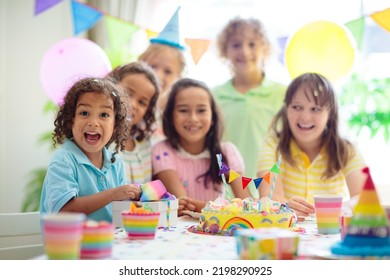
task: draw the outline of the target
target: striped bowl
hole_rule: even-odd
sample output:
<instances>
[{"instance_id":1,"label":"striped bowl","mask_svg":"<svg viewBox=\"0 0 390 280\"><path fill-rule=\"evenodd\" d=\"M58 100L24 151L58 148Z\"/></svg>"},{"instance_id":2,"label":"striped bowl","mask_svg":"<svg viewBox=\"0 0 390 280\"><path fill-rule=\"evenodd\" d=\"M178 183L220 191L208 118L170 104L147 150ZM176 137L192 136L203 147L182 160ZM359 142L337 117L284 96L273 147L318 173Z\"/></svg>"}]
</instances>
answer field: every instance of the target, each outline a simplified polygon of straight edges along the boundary
<instances>
[{"instance_id":1,"label":"striped bowl","mask_svg":"<svg viewBox=\"0 0 390 280\"><path fill-rule=\"evenodd\" d=\"M121 212L123 225L127 233L129 239L154 239L157 230L160 212L143 213L138 213L132 212L125 211Z\"/></svg>"}]
</instances>

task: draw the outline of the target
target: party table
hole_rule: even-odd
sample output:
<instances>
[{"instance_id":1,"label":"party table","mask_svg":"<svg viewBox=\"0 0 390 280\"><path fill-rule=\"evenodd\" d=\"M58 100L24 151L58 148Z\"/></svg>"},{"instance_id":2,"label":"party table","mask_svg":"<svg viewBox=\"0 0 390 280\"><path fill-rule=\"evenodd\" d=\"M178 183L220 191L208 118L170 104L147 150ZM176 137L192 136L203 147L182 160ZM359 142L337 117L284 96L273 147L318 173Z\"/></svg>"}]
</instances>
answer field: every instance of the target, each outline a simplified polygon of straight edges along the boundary
<instances>
[{"instance_id":1,"label":"party table","mask_svg":"<svg viewBox=\"0 0 390 280\"><path fill-rule=\"evenodd\" d=\"M235 237L227 236L218 236L193 233L187 230L189 227L197 224L198 220L188 216L183 216L178 219L178 224L169 228L160 228L158 229L154 240L129 240L123 228L116 228L115 237L113 248L112 259L129 259L146 260L151 259L155 260L159 259L172 260L226 260L239 259L236 249L236 242ZM304 222L298 223L300 240L299 244L298 255L298 259L334 259L330 252L330 247L335 243L340 240L340 234L324 235L317 234L316 224L314 219L309 219Z\"/></svg>"},{"instance_id":2,"label":"party table","mask_svg":"<svg viewBox=\"0 0 390 280\"><path fill-rule=\"evenodd\" d=\"M232 260L239 259L236 248L236 241L235 237L229 236L221 236L193 233L188 230L188 228L199 223L198 219L187 216L178 217L178 224L169 228L159 228L156 233L155 239L151 240L129 240L123 227L116 228L111 259L118 260L190 260ZM329 248L335 243L340 241L340 234L321 235L317 233L317 229L314 217L297 224L299 237L298 259L337 259L337 256L332 255ZM47 259L46 255L36 256L36 259Z\"/></svg>"}]
</instances>

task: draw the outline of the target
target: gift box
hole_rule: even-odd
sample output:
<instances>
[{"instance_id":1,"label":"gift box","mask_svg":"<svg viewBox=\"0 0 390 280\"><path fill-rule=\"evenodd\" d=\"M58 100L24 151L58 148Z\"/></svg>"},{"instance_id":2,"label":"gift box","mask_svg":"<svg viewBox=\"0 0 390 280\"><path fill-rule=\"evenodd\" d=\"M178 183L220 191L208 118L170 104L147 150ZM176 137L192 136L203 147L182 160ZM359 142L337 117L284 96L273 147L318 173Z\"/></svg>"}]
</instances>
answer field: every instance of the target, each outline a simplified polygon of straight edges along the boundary
<instances>
[{"instance_id":1,"label":"gift box","mask_svg":"<svg viewBox=\"0 0 390 280\"><path fill-rule=\"evenodd\" d=\"M272 228L244 229L240 229L235 232L237 253L240 257L240 259L249 260L288 260L295 259L297 255L299 240L299 235L291 230L271 227Z\"/></svg>"},{"instance_id":2,"label":"gift box","mask_svg":"<svg viewBox=\"0 0 390 280\"><path fill-rule=\"evenodd\" d=\"M177 224L178 212L178 199L170 200L150 201L146 202L130 201L129 200L123 201L116 201L112 202L113 216L113 224L117 227L123 227L122 218L121 212L125 211L129 211L130 207L131 207L131 203L135 203L138 206L142 206L146 208L150 208L154 212L160 212L159 222L158 223L158 227L168 227L173 226Z\"/></svg>"}]
</instances>

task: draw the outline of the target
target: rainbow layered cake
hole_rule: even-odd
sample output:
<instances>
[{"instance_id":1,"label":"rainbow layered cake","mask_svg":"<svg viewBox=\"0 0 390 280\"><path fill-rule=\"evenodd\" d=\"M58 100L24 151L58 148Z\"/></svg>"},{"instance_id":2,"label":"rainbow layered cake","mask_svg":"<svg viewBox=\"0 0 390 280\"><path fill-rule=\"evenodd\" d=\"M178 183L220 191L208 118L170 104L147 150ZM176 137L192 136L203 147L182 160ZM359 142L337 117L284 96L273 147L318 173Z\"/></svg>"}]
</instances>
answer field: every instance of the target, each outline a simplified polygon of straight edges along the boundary
<instances>
[{"instance_id":1,"label":"rainbow layered cake","mask_svg":"<svg viewBox=\"0 0 390 280\"><path fill-rule=\"evenodd\" d=\"M292 227L295 223L297 218L294 212L285 205L267 198L263 198L259 200L248 198L242 200L237 198L233 199L229 201L222 198L219 198L214 201L211 201L201 210L200 223L191 230L194 232L201 232L209 234L222 235L228 235L233 236L236 230L242 228L265 228L269 227L288 228Z\"/></svg>"}]
</instances>

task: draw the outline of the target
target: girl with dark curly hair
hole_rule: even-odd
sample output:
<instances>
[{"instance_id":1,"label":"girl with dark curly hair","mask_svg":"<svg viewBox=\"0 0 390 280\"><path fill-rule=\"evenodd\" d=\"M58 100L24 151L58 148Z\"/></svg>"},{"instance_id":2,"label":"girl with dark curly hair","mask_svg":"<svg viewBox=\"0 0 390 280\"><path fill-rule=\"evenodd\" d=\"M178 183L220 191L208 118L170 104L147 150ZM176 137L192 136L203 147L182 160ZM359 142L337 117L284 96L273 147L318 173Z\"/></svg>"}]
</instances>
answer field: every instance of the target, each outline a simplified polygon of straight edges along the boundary
<instances>
[{"instance_id":1,"label":"girl with dark curly hair","mask_svg":"<svg viewBox=\"0 0 390 280\"><path fill-rule=\"evenodd\" d=\"M94 78L84 78L75 83L69 90L58 112L54 123L55 127L53 135L54 145L62 144L60 148L56 150L49 165L43 186L40 209L41 213L74 212L84 213L91 219L98 221L105 220L111 222L112 218L111 202L116 200L139 199L141 192L139 187L127 184L123 162L116 154L119 150L124 148L127 132L127 108L126 94L113 83L106 79ZM110 152L108 148L113 143L115 152Z\"/></svg>"}]
</instances>

